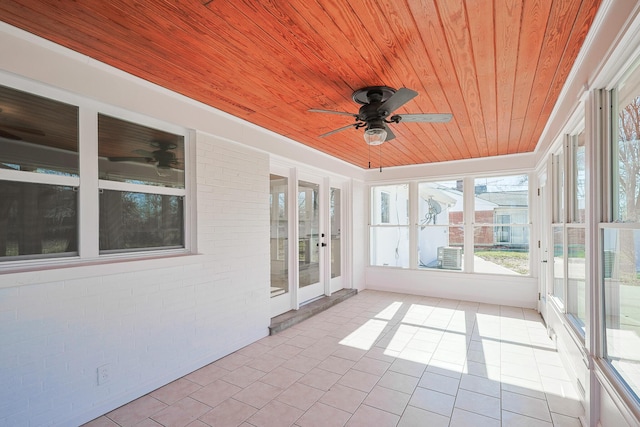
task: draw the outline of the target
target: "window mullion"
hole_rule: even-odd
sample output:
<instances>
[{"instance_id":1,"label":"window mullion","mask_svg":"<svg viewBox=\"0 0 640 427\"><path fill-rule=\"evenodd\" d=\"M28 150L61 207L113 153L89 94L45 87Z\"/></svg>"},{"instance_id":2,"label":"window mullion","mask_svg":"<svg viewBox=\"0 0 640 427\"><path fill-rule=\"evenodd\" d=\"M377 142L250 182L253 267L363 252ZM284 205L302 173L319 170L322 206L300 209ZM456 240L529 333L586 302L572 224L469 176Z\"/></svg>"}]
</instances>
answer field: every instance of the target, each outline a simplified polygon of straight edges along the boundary
<instances>
[{"instance_id":1,"label":"window mullion","mask_svg":"<svg viewBox=\"0 0 640 427\"><path fill-rule=\"evenodd\" d=\"M80 172L79 203L79 254L82 259L97 258L99 249L99 205L98 182L98 131L97 110L81 106L79 110L79 168Z\"/></svg>"}]
</instances>

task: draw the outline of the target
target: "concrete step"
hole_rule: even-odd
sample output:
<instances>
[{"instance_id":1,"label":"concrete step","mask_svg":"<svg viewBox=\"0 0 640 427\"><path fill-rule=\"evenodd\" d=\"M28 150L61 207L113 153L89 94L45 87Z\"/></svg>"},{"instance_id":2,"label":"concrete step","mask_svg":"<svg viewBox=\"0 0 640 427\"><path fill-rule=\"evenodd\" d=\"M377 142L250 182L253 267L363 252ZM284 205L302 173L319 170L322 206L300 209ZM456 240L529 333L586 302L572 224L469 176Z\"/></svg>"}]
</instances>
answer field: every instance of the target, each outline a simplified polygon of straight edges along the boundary
<instances>
[{"instance_id":1,"label":"concrete step","mask_svg":"<svg viewBox=\"0 0 640 427\"><path fill-rule=\"evenodd\" d=\"M297 310L291 310L271 319L271 324L269 330L271 336L317 314L357 294L357 290L353 289L343 289L333 293L331 296L325 296L311 302L302 306Z\"/></svg>"}]
</instances>

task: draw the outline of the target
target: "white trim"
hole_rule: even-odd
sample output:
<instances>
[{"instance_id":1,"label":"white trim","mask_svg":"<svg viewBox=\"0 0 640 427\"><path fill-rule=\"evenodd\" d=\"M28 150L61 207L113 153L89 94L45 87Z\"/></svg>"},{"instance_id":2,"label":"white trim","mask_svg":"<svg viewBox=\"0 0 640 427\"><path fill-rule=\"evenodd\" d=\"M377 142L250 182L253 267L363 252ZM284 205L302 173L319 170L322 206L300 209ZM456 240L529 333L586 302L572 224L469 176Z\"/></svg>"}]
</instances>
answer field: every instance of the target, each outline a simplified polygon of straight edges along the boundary
<instances>
[{"instance_id":1,"label":"white trim","mask_svg":"<svg viewBox=\"0 0 640 427\"><path fill-rule=\"evenodd\" d=\"M99 189L129 192L143 193L148 194L155 194L177 196L186 196L186 190L181 188L176 188L157 186L114 181L99 179L98 184Z\"/></svg>"},{"instance_id":2,"label":"white trim","mask_svg":"<svg viewBox=\"0 0 640 427\"><path fill-rule=\"evenodd\" d=\"M77 187L80 185L80 181L79 177L66 176L60 175L31 172L0 168L0 180L21 182L38 184L42 184L64 186Z\"/></svg>"}]
</instances>

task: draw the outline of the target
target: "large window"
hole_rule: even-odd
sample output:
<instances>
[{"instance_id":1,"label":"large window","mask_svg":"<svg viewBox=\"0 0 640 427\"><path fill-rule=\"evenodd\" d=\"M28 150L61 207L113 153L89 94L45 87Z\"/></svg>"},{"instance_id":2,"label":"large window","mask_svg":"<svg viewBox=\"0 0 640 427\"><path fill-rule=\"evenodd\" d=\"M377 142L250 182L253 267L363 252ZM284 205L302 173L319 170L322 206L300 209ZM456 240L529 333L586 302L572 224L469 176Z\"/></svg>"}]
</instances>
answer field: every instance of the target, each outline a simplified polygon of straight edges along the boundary
<instances>
[{"instance_id":1,"label":"large window","mask_svg":"<svg viewBox=\"0 0 640 427\"><path fill-rule=\"evenodd\" d=\"M21 261L26 259L71 256L94 258L102 253L185 248L185 153L184 132L171 132L130 122L87 109L85 114L80 114L83 108L0 85L0 261Z\"/></svg>"},{"instance_id":2,"label":"large window","mask_svg":"<svg viewBox=\"0 0 640 427\"><path fill-rule=\"evenodd\" d=\"M371 190L371 211L370 244L371 265L403 267L408 268L410 263L409 246L409 184L400 184L398 185L374 186Z\"/></svg>"},{"instance_id":3,"label":"large window","mask_svg":"<svg viewBox=\"0 0 640 427\"><path fill-rule=\"evenodd\" d=\"M179 248L184 246L183 206L184 190L184 137L104 115L98 114L98 141L100 192L100 251L105 252L139 249Z\"/></svg>"},{"instance_id":4,"label":"large window","mask_svg":"<svg viewBox=\"0 0 640 427\"><path fill-rule=\"evenodd\" d=\"M425 268L456 270L463 270L464 233L463 180L455 181L423 182L418 184L418 222L417 226L418 244L418 267Z\"/></svg>"},{"instance_id":5,"label":"large window","mask_svg":"<svg viewBox=\"0 0 640 427\"><path fill-rule=\"evenodd\" d=\"M640 395L640 179L640 69L636 68L621 82L613 93L615 110L613 118L614 130L612 135L611 160L611 211L607 215L610 222L601 224L602 234L602 267L605 340L605 358L620 376L637 399Z\"/></svg>"},{"instance_id":6,"label":"large window","mask_svg":"<svg viewBox=\"0 0 640 427\"><path fill-rule=\"evenodd\" d=\"M78 251L78 174L79 168L78 145L78 111L77 107L9 88L0 86L0 260L5 261L18 259L76 255Z\"/></svg>"},{"instance_id":7,"label":"large window","mask_svg":"<svg viewBox=\"0 0 640 427\"><path fill-rule=\"evenodd\" d=\"M523 175L479 178L474 181L474 271L484 273L528 275L530 270L529 261L529 238L530 234L528 176Z\"/></svg>"}]
</instances>

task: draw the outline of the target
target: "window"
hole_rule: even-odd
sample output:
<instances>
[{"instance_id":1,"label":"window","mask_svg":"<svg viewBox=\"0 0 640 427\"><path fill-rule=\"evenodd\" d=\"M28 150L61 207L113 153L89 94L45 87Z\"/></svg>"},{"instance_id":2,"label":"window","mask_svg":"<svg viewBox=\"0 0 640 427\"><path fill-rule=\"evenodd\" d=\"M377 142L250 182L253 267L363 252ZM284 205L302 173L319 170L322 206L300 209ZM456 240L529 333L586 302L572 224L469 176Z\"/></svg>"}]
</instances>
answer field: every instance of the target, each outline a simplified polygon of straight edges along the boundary
<instances>
[{"instance_id":1,"label":"window","mask_svg":"<svg viewBox=\"0 0 640 427\"><path fill-rule=\"evenodd\" d=\"M404 184L397 185L375 186L371 188L372 211L371 213L370 242L371 265L404 267L408 269L410 260L409 249L409 184Z\"/></svg>"},{"instance_id":2,"label":"window","mask_svg":"<svg viewBox=\"0 0 640 427\"><path fill-rule=\"evenodd\" d=\"M463 180L453 181L425 182L418 185L418 222L417 226L418 246L418 267L425 268L456 270L462 270L463 266L464 234Z\"/></svg>"},{"instance_id":3,"label":"window","mask_svg":"<svg viewBox=\"0 0 640 427\"><path fill-rule=\"evenodd\" d=\"M480 178L474 180L474 271L484 273L529 275L529 238L530 234L528 176L524 175L498 177Z\"/></svg>"},{"instance_id":4,"label":"window","mask_svg":"<svg viewBox=\"0 0 640 427\"><path fill-rule=\"evenodd\" d=\"M21 261L26 259L71 256L94 258L100 254L158 249L181 249L185 247L185 153L184 132L172 133L96 113L79 114L83 108L0 85L0 213L0 261ZM97 143L89 136L80 141L80 126L84 126L83 134L97 135Z\"/></svg>"},{"instance_id":5,"label":"window","mask_svg":"<svg viewBox=\"0 0 640 427\"><path fill-rule=\"evenodd\" d=\"M640 136L638 132L640 125L640 68L635 67L616 88L613 93L615 111L612 121L614 125L611 148L611 180L612 184L610 197L612 209L609 215L611 222L601 224L602 253L601 258L603 289L605 348L604 357L639 401L640 399L640 318L640 183L637 178L640 173Z\"/></svg>"},{"instance_id":6,"label":"window","mask_svg":"<svg viewBox=\"0 0 640 427\"><path fill-rule=\"evenodd\" d=\"M184 137L104 115L98 114L98 142L100 190L100 251L104 253L116 251L184 247L183 207L184 189Z\"/></svg>"},{"instance_id":7,"label":"window","mask_svg":"<svg viewBox=\"0 0 640 427\"><path fill-rule=\"evenodd\" d=\"M0 86L0 260L5 261L58 256L72 256L78 254L78 173L79 169L78 146L78 108L70 105L6 87Z\"/></svg>"}]
</instances>

